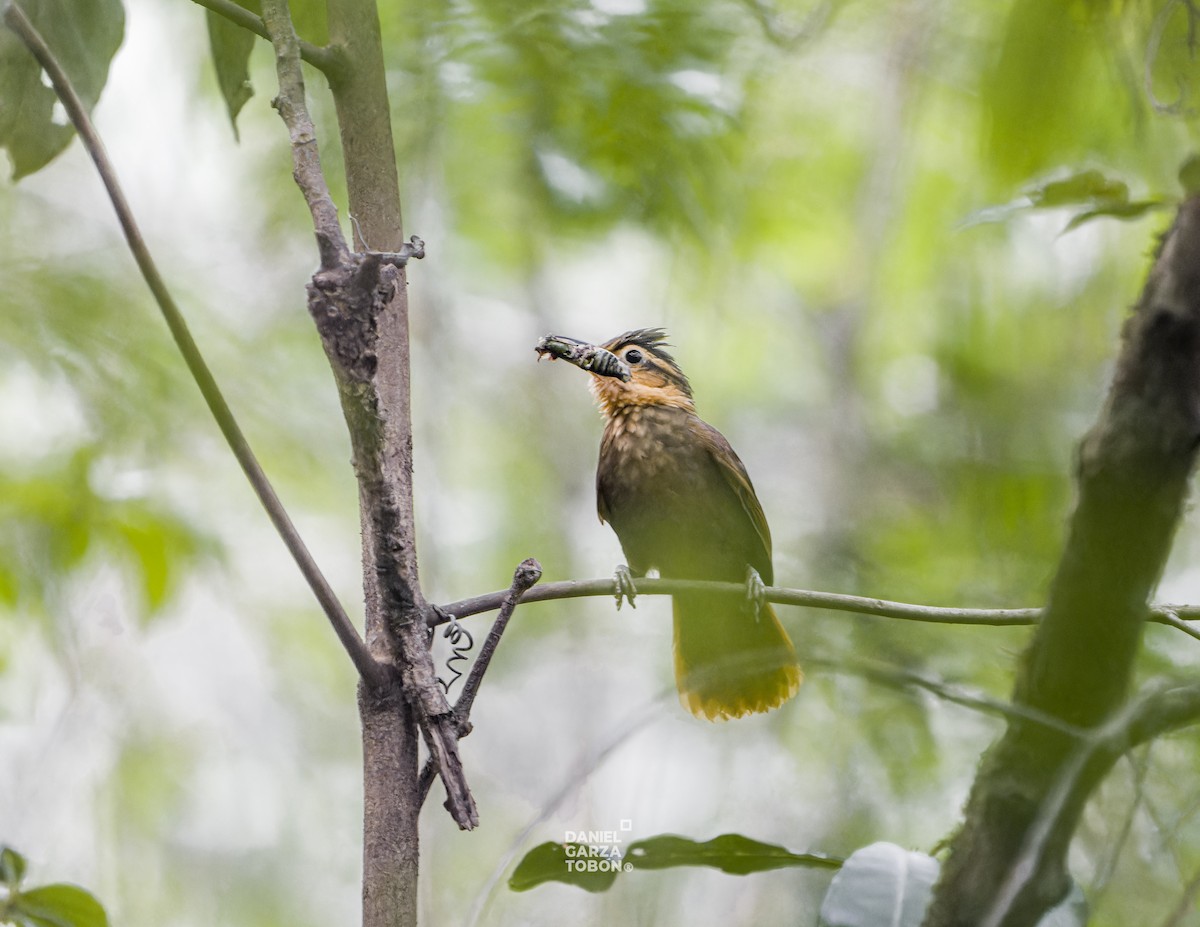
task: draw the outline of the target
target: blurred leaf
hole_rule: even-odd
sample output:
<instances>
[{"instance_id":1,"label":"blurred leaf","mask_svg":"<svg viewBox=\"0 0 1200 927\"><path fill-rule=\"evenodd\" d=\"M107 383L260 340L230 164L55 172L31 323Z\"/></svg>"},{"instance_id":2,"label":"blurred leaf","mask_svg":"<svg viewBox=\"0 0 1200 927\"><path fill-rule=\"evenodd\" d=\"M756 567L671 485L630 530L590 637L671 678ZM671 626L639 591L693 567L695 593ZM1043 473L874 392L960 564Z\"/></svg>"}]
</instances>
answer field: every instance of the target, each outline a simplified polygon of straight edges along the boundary
<instances>
[{"instance_id":1,"label":"blurred leaf","mask_svg":"<svg viewBox=\"0 0 1200 927\"><path fill-rule=\"evenodd\" d=\"M602 892L611 887L617 876L617 870L622 864L604 859L594 859L587 856L591 849L587 844L546 842L530 850L518 864L507 883L512 891L526 891L546 882L555 881L576 886L590 892ZM593 871L587 871L589 863L594 864Z\"/></svg>"},{"instance_id":2,"label":"blurred leaf","mask_svg":"<svg viewBox=\"0 0 1200 927\"><path fill-rule=\"evenodd\" d=\"M141 582L140 587L149 613L154 614L166 603L183 575L194 566L198 556L209 549L208 541L197 536L191 527L171 514L152 505L144 500L122 500L112 505L112 522L114 546L124 547L137 569Z\"/></svg>"},{"instance_id":3,"label":"blurred leaf","mask_svg":"<svg viewBox=\"0 0 1200 927\"><path fill-rule=\"evenodd\" d=\"M67 146L74 132L56 116L57 96L42 83L40 66L16 36L8 29L0 29L0 146L8 150L15 180L40 169ZM110 63L123 39L124 13L120 0L22 0L21 6L46 41L71 80L85 107L90 111L98 99L106 81Z\"/></svg>"},{"instance_id":4,"label":"blurred leaf","mask_svg":"<svg viewBox=\"0 0 1200 927\"><path fill-rule=\"evenodd\" d=\"M985 207L975 211L961 222L960 229L984 223L1005 221L1015 214L1030 209L1054 209L1076 205L1089 205L1098 210L1119 210L1123 207L1141 205L1128 203L1128 184L1117 178L1108 176L1095 169L1087 169L1063 178L1049 180L1027 189L1023 196L1004 204Z\"/></svg>"},{"instance_id":5,"label":"blurred leaf","mask_svg":"<svg viewBox=\"0 0 1200 927\"><path fill-rule=\"evenodd\" d=\"M237 116L254 92L250 82L248 66L250 53L258 39L256 35L236 25L229 20L209 10L206 15L211 55L219 87L226 104L235 137L238 137ZM261 14L260 4L255 0L242 0L241 5L257 14Z\"/></svg>"},{"instance_id":6,"label":"blurred leaf","mask_svg":"<svg viewBox=\"0 0 1200 927\"><path fill-rule=\"evenodd\" d=\"M16 888L22 880L26 869L26 861L22 855L10 847L4 845L0 850L0 880L11 888Z\"/></svg>"},{"instance_id":7,"label":"blurred leaf","mask_svg":"<svg viewBox=\"0 0 1200 927\"><path fill-rule=\"evenodd\" d=\"M109 498L93 488L91 472L97 460L95 448L85 446L61 460L42 460L36 473L23 476L0 471L0 562L15 565L11 574L0 570L0 587L11 585L6 597L13 602L24 602L34 610L45 610L52 591L95 551L108 554L134 568L147 615L157 614L181 579L202 555L212 552L213 544L179 516L145 498Z\"/></svg>"},{"instance_id":8,"label":"blurred leaf","mask_svg":"<svg viewBox=\"0 0 1200 927\"><path fill-rule=\"evenodd\" d=\"M1143 200L1097 207L1073 216L1063 230L1063 234L1067 233L1096 218L1107 217L1123 220L1131 220L1140 218L1150 212L1166 208L1173 205L1162 200Z\"/></svg>"},{"instance_id":9,"label":"blurred leaf","mask_svg":"<svg viewBox=\"0 0 1200 927\"><path fill-rule=\"evenodd\" d=\"M462 49L455 62L468 82L459 93L465 104L453 108L443 131L452 137L444 149L453 200L470 232L501 248L511 248L513 236L496 234L508 224L527 224L531 208L542 223L589 235L630 221L661 229L682 229L701 235L722 208L735 161L744 78L739 62L731 61L743 13L734 4L652 0L639 15L583 14L574 0L553 0L530 11L507 0L482 0L467 17L434 27L442 41Z\"/></svg>"},{"instance_id":10,"label":"blurred leaf","mask_svg":"<svg viewBox=\"0 0 1200 927\"><path fill-rule=\"evenodd\" d=\"M824 927L876 927L882 923L898 927L919 927L924 917L940 867L936 859L925 854L909 851L890 843L879 842L855 851L834 877L821 906L819 923Z\"/></svg>"},{"instance_id":11,"label":"blurred leaf","mask_svg":"<svg viewBox=\"0 0 1200 927\"><path fill-rule=\"evenodd\" d=\"M709 866L730 874L741 875L784 868L805 867L838 869L843 860L822 854L794 853L781 846L760 842L738 834L725 834L704 842L699 842L680 836L668 834L633 842L627 852L627 858L634 868L651 870L685 866Z\"/></svg>"},{"instance_id":12,"label":"blurred leaf","mask_svg":"<svg viewBox=\"0 0 1200 927\"><path fill-rule=\"evenodd\" d=\"M17 918L34 927L107 927L108 919L105 910L92 894L77 886L62 882L24 891L10 900L10 910Z\"/></svg>"},{"instance_id":13,"label":"blurred leaf","mask_svg":"<svg viewBox=\"0 0 1200 927\"><path fill-rule=\"evenodd\" d=\"M1066 178L1049 181L1030 190L1028 194L1034 207L1050 208L1081 203L1122 203L1128 200L1128 187L1123 181L1107 176L1095 169L1089 169L1074 174Z\"/></svg>"}]
</instances>

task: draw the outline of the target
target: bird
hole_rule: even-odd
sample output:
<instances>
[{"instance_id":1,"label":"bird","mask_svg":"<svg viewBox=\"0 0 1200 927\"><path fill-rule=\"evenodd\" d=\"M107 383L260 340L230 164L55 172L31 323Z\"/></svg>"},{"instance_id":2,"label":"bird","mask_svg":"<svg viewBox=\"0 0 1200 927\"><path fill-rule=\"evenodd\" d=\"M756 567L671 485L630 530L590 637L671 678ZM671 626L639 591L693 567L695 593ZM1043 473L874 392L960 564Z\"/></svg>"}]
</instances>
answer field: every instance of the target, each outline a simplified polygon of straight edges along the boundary
<instances>
[{"instance_id":1,"label":"bird","mask_svg":"<svg viewBox=\"0 0 1200 927\"><path fill-rule=\"evenodd\" d=\"M604 420L595 480L599 518L615 531L633 577L655 570L664 578L747 583L751 592L686 591L673 594L673 642L675 679L682 704L695 716L715 721L769 711L781 705L797 693L803 678L794 646L770 604L760 600L762 589L773 582L770 528L745 467L725 436L698 416L690 382L671 355L664 328L630 330L599 345L549 334L538 343L537 352L565 359L591 373L591 386Z\"/></svg>"}]
</instances>

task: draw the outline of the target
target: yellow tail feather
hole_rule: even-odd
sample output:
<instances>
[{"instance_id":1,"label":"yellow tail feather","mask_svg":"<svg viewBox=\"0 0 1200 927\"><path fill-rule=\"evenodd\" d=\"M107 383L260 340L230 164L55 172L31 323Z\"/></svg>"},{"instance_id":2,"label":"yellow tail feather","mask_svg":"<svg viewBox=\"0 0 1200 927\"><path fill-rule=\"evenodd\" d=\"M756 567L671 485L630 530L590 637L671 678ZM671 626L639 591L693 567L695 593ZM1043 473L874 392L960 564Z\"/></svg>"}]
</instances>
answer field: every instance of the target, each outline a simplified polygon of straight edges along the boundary
<instances>
[{"instance_id":1,"label":"yellow tail feather","mask_svg":"<svg viewBox=\"0 0 1200 927\"><path fill-rule=\"evenodd\" d=\"M794 647L771 606L766 603L757 617L741 595L688 594L674 597L674 656L676 681L682 703L693 715L715 721L768 711L783 704L797 693L803 678Z\"/></svg>"}]
</instances>

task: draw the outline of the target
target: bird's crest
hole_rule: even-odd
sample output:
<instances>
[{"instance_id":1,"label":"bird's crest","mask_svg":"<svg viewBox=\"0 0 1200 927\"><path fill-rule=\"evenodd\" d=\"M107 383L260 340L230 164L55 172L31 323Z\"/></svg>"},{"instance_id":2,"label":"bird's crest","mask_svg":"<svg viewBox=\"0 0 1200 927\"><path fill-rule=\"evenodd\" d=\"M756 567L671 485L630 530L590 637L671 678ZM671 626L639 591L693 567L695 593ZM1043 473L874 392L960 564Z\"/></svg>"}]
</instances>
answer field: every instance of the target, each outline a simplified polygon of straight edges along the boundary
<instances>
[{"instance_id":1,"label":"bird's crest","mask_svg":"<svg viewBox=\"0 0 1200 927\"><path fill-rule=\"evenodd\" d=\"M615 337L604 343L603 347L614 354L621 355L628 347L635 346L642 349L652 357L644 362L644 369L648 372L652 371L664 380L672 386L690 400L692 393L690 383L670 352L666 350L669 345L665 328L647 328L629 331ZM638 372L635 365L631 365L636 381Z\"/></svg>"}]
</instances>

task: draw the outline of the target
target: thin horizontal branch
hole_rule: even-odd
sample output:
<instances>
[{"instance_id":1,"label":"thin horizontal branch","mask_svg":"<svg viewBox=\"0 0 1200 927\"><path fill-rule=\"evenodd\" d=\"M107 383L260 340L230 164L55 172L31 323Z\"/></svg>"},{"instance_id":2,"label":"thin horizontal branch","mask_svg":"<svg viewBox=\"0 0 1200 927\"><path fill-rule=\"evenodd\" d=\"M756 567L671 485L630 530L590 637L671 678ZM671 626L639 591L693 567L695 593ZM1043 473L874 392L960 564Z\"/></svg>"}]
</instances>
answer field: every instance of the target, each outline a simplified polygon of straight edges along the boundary
<instances>
[{"instance_id":1,"label":"thin horizontal branch","mask_svg":"<svg viewBox=\"0 0 1200 927\"><path fill-rule=\"evenodd\" d=\"M1195 607L1156 606L1152 609L1151 620L1174 628L1200 641L1200 629L1188 624L1181 616L1181 611L1193 620L1197 617Z\"/></svg>"},{"instance_id":2,"label":"thin horizontal branch","mask_svg":"<svg viewBox=\"0 0 1200 927\"><path fill-rule=\"evenodd\" d=\"M1059 732L1072 738L1087 739L1091 731L1077 727L1048 714L1017 703L995 698L983 692L909 669L877 661L842 657L832 660L805 654L806 669L821 667L833 672L853 675L872 682L897 689L917 689L925 691L944 701L979 712L1009 719L1021 719Z\"/></svg>"},{"instance_id":3,"label":"thin horizontal branch","mask_svg":"<svg viewBox=\"0 0 1200 927\"><path fill-rule=\"evenodd\" d=\"M1038 608L989 609L930 606L843 594L770 586L765 589L766 600L773 603L937 624L996 626L1029 626L1037 623L1042 611ZM613 578L578 581L570 580L541 584L525 593L520 602L527 603L590 596L617 596L617 585ZM638 595L670 595L685 591L709 590L714 592L743 590L744 586L734 583L686 580L641 578L635 581ZM1162 605L1151 608L1148 620L1175 628L1200 640L1200 633L1185 622L1200 618L1200 606ZM441 606L441 611L459 619L499 609L510 590L499 590ZM430 617L431 627L446 622L444 615L434 614Z\"/></svg>"},{"instance_id":4,"label":"thin horizontal branch","mask_svg":"<svg viewBox=\"0 0 1200 927\"><path fill-rule=\"evenodd\" d=\"M94 163L109 196L131 252L210 411L278 534L291 554L365 683L373 687L382 683L385 674L370 653L299 534L265 474L191 334L184 317L170 293L145 242L110 160L83 104L57 58L20 7L14 1L3 5L3 20L15 32L41 65Z\"/></svg>"},{"instance_id":5,"label":"thin horizontal branch","mask_svg":"<svg viewBox=\"0 0 1200 927\"><path fill-rule=\"evenodd\" d=\"M271 40L262 18L231 0L192 0L197 4L264 39ZM301 59L314 67L331 79L336 79L345 67L336 48L317 46L300 39L299 48Z\"/></svg>"}]
</instances>

